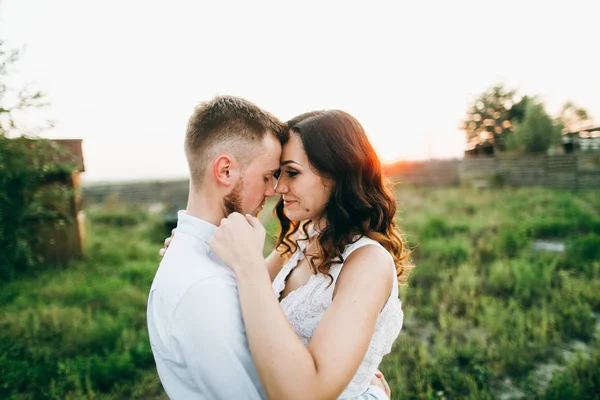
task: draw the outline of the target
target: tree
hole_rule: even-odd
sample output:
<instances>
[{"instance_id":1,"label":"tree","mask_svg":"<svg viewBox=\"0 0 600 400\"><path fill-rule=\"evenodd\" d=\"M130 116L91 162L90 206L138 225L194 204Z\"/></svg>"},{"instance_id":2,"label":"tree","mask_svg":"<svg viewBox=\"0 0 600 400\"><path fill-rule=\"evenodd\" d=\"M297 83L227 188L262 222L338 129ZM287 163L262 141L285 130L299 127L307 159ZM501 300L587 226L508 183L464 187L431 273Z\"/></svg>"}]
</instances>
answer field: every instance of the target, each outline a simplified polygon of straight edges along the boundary
<instances>
[{"instance_id":1,"label":"tree","mask_svg":"<svg viewBox=\"0 0 600 400\"><path fill-rule=\"evenodd\" d=\"M593 127L594 125L594 121L586 110L578 106L571 101L568 101L563 104L559 115L555 120L555 125L560 126L563 134L576 132Z\"/></svg>"},{"instance_id":2,"label":"tree","mask_svg":"<svg viewBox=\"0 0 600 400\"><path fill-rule=\"evenodd\" d=\"M18 90L11 87L8 81L8 77L12 67L18 60L20 55L19 50L13 49L7 49L4 41L0 39L0 136L22 135L24 128L18 122L18 114L33 108L41 108L48 104L43 94L39 91L31 91L27 86Z\"/></svg>"},{"instance_id":3,"label":"tree","mask_svg":"<svg viewBox=\"0 0 600 400\"><path fill-rule=\"evenodd\" d=\"M529 101L525 109L525 114L522 122L518 124L508 140L508 148L530 154L543 153L547 152L550 147L558 142L560 138L560 133L559 128L554 125L552 120L545 111L543 104L533 101Z\"/></svg>"},{"instance_id":4,"label":"tree","mask_svg":"<svg viewBox=\"0 0 600 400\"><path fill-rule=\"evenodd\" d=\"M467 117L462 122L461 128L465 131L467 144L469 148L473 148L480 144L489 143L499 150L504 150L506 147L506 141L508 137L514 129L514 125L523 119L525 108L529 100L528 96L520 97L514 89L507 89L500 85L496 85L483 93L477 97L467 111Z\"/></svg>"}]
</instances>

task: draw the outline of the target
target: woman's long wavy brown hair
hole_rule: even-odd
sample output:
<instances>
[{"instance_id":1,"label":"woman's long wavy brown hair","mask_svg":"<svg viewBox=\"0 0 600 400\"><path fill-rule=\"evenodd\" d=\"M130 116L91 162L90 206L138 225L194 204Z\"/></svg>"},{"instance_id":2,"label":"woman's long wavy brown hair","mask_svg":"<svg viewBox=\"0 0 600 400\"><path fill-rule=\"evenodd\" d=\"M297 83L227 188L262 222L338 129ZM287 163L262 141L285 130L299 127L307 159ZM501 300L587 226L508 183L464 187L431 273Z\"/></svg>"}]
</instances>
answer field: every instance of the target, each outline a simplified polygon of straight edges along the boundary
<instances>
[{"instance_id":1,"label":"woman's long wavy brown hair","mask_svg":"<svg viewBox=\"0 0 600 400\"><path fill-rule=\"evenodd\" d=\"M299 135L312 169L319 175L333 180L334 188L324 212L328 223L318 237L319 253L308 258L314 273L321 273L329 276L333 283L329 270L333 264L345 262L342 255L345 248L358 235L365 236L377 241L393 256L400 284L406 280L409 268L405 264L408 259L409 252L396 226L395 218L397 203L382 172L381 164L361 124L350 114L337 110L328 110L305 113L287 122L286 126L290 133ZM307 229L313 221L294 222L289 220L284 212L283 200L281 198L274 209L282 228L275 245L284 257L289 257L297 248L297 240L308 238Z\"/></svg>"}]
</instances>

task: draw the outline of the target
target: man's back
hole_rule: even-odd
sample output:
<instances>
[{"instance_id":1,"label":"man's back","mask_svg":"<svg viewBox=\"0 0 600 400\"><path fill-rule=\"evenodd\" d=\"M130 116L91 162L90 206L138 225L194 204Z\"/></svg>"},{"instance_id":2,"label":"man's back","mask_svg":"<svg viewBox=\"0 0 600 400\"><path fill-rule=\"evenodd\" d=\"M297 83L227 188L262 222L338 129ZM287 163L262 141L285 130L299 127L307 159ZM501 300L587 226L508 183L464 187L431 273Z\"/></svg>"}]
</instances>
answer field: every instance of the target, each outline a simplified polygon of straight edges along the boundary
<instances>
[{"instance_id":1,"label":"man's back","mask_svg":"<svg viewBox=\"0 0 600 400\"><path fill-rule=\"evenodd\" d=\"M260 399L265 397L261 384L250 355L240 310L235 277L232 271L209 252L208 242L216 226L180 211L178 218L178 228L157 272L149 294L147 314L150 340L160 379L168 396L173 399L205 398L210 399Z\"/></svg>"}]
</instances>

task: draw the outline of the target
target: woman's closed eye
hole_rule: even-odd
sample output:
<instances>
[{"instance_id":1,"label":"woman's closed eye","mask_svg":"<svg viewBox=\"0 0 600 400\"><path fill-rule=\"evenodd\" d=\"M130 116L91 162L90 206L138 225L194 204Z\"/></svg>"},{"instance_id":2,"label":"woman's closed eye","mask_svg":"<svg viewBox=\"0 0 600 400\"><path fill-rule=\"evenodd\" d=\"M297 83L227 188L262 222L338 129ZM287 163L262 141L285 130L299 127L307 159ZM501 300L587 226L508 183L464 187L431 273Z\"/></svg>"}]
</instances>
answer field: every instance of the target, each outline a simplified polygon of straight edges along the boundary
<instances>
[{"instance_id":1,"label":"woman's closed eye","mask_svg":"<svg viewBox=\"0 0 600 400\"><path fill-rule=\"evenodd\" d=\"M299 173L298 171L292 170L286 170L285 173L291 178L292 178L298 175Z\"/></svg>"}]
</instances>

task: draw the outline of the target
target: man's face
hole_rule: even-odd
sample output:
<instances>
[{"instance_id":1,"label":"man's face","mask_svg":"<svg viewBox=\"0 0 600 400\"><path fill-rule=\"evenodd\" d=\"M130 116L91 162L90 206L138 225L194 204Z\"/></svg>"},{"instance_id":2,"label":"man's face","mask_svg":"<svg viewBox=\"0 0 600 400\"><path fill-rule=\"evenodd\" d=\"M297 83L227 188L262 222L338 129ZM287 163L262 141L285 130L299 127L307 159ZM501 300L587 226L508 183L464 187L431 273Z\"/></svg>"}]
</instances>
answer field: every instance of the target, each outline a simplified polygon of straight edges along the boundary
<instances>
[{"instance_id":1,"label":"man's face","mask_svg":"<svg viewBox=\"0 0 600 400\"><path fill-rule=\"evenodd\" d=\"M240 179L229 194L224 197L224 203L225 211L227 215L235 211L245 214L249 214L256 216L262 210L267 198L274 195L275 180L274 174L278 171L281 153L281 145L278 139L272 134L267 134L263 140L262 149L258 152L257 156L245 169Z\"/></svg>"}]
</instances>

